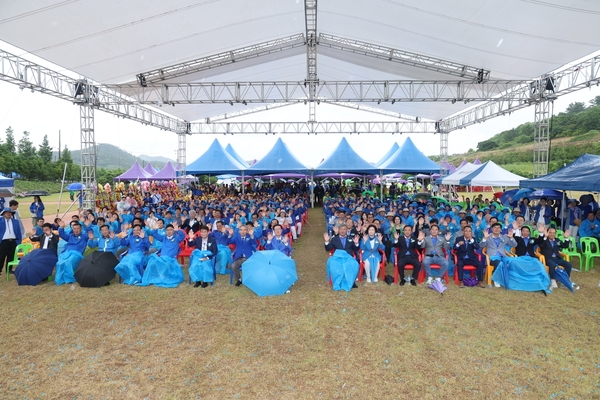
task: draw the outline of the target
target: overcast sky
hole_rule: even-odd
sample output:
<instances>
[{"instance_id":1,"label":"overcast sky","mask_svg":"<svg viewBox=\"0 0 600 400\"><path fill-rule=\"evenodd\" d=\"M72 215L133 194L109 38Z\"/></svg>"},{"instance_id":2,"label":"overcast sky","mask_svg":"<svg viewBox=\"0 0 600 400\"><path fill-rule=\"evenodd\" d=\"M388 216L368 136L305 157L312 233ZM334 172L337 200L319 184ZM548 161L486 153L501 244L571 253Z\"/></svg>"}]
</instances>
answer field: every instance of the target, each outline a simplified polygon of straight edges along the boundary
<instances>
[{"instance_id":1,"label":"overcast sky","mask_svg":"<svg viewBox=\"0 0 600 400\"><path fill-rule=\"evenodd\" d=\"M5 129L10 126L14 129L17 142L25 130L30 132L31 139L37 147L46 133L54 150L58 149L58 131L62 132L62 146L67 145L72 150L80 149L79 124L79 108L69 102L26 89L22 90L10 83L0 82L0 137L5 138ZM262 135L194 135L187 138L187 164L191 163L205 152L216 137L225 148L228 143L246 160L259 159L267 153L280 136L298 159L309 167L315 167L322 159L327 157L343 137L338 134L305 135L293 134L268 136ZM177 138L175 134L116 117L96 110L95 117L96 143L110 143L136 155L164 156L176 160ZM419 149L426 155L439 155L439 136L431 134L405 134L401 136L386 134L345 135L351 146L368 162L377 162L396 141L400 146L408 135ZM449 154L463 153L476 148L478 142L488 139L495 134L533 120L533 106L505 116L450 133L449 138ZM317 107L317 121L376 121L389 120L381 116L347 109L331 105L322 104ZM236 119L240 121L290 121L299 122L308 120L308 107L302 104L291 106L250 115ZM562 111L572 102L584 102L588 104L589 100L600 95L600 87L594 86L561 97L555 101L555 115ZM23 52L0 41L0 48L19 54Z\"/></svg>"}]
</instances>

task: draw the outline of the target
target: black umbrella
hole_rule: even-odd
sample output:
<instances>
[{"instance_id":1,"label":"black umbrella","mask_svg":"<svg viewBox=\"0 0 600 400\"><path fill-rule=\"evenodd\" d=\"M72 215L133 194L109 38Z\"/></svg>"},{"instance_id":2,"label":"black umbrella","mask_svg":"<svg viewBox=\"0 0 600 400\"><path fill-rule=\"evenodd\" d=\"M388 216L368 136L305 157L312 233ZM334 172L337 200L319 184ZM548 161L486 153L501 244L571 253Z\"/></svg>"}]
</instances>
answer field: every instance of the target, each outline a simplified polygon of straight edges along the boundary
<instances>
[{"instance_id":1,"label":"black umbrella","mask_svg":"<svg viewBox=\"0 0 600 400\"><path fill-rule=\"evenodd\" d=\"M75 278L81 287L101 287L116 277L115 267L118 263L118 261L114 254L109 252L100 252L96 251L83 258L75 272Z\"/></svg>"},{"instance_id":2,"label":"black umbrella","mask_svg":"<svg viewBox=\"0 0 600 400\"><path fill-rule=\"evenodd\" d=\"M51 194L47 191L43 190L32 190L34 191L29 191L25 193L25 197L40 196L48 196Z\"/></svg>"}]
</instances>

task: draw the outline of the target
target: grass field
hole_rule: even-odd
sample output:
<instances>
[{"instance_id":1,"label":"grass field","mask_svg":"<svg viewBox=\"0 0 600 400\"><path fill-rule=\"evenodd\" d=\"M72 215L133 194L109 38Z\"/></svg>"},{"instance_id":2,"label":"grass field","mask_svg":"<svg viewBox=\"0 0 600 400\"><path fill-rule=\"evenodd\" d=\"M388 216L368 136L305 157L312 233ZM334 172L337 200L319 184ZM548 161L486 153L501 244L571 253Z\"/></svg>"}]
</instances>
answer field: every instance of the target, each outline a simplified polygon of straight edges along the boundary
<instances>
[{"instance_id":1,"label":"grass field","mask_svg":"<svg viewBox=\"0 0 600 400\"><path fill-rule=\"evenodd\" d=\"M364 284L351 292L333 292L325 281L324 267L327 257L322 242L324 223L320 209L310 210L310 223L295 250L299 280L288 295L260 299L246 288L229 286L227 276L219 276L214 287L203 289L182 284L178 289L144 288L114 284L98 289L83 289L77 285L18 287L14 279L0 284L3 323L0 360L0 399L42 398L55 399L189 399L356 398L360 399L415 398L447 399L452 398L600 398L600 345L598 339L600 295L598 268L586 273L572 273L582 289L573 294L562 288L549 295L490 289L460 289L451 282L444 296L422 286L388 286L384 283Z\"/></svg>"}]
</instances>

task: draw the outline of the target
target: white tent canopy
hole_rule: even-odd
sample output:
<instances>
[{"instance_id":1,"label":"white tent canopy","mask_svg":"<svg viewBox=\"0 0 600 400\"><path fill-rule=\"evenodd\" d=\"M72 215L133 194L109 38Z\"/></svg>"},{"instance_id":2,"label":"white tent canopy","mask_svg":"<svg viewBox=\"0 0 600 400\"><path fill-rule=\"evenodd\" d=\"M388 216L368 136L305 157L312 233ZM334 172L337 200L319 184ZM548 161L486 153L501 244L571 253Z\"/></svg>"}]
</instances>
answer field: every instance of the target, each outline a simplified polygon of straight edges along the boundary
<instances>
[{"instance_id":1,"label":"white tent canopy","mask_svg":"<svg viewBox=\"0 0 600 400\"><path fill-rule=\"evenodd\" d=\"M519 187L520 181L526 179L523 177L512 173L499 166L492 161L488 161L475 170L458 181L460 185L475 186L512 186Z\"/></svg>"},{"instance_id":2,"label":"white tent canopy","mask_svg":"<svg viewBox=\"0 0 600 400\"><path fill-rule=\"evenodd\" d=\"M475 165L469 162L459 168L453 173L441 179L440 178L438 183L449 185L458 185L460 180L466 176L470 174L482 166L480 165Z\"/></svg>"},{"instance_id":3,"label":"white tent canopy","mask_svg":"<svg viewBox=\"0 0 600 400\"><path fill-rule=\"evenodd\" d=\"M225 0L215 1L173 0L166 2L150 2L141 0L88 2L51 0L44 2L20 1L3 1L0 22L0 36L2 40L82 76L103 84L135 82L137 74L274 40L305 33L305 11L303 1L261 0ZM506 0L502 2L471 0L458 1L436 0L371 1L367 8L365 0L329 0L318 3L318 33L411 52L489 70L491 79L521 80L535 78L600 49L600 2L585 0L570 0L567 6L556 0L542 1ZM389 80L417 79L431 80L461 79L438 72L318 45L318 76L320 81ZM160 83L282 81L304 81L306 77L306 48L296 47L284 51L216 67ZM205 118L246 109L242 103L225 103L155 108L188 121L198 121ZM473 106L460 101L455 104L431 102L402 102L402 114L438 120ZM376 107L399 113L399 104L383 101Z\"/></svg>"}]
</instances>

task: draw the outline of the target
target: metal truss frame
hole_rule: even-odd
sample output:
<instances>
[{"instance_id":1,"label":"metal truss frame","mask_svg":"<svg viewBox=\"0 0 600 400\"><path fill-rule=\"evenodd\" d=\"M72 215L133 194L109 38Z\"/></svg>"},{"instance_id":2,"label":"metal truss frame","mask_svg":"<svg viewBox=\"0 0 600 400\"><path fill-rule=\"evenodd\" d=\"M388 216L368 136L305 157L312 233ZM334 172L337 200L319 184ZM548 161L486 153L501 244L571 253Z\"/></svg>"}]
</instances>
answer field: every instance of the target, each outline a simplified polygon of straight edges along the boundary
<instances>
[{"instance_id":1,"label":"metal truss frame","mask_svg":"<svg viewBox=\"0 0 600 400\"><path fill-rule=\"evenodd\" d=\"M256 58L305 46L306 42L304 34L298 34L260 43L253 45L208 56L169 66L145 72L136 75L137 83L142 86L195 73L204 71L231 64Z\"/></svg>"},{"instance_id":2,"label":"metal truss frame","mask_svg":"<svg viewBox=\"0 0 600 400\"><path fill-rule=\"evenodd\" d=\"M84 80L72 78L10 53L0 50L0 80L15 84L21 88L48 94L72 102L78 102L75 95L77 83L82 83L92 85L96 88L94 92L93 107L120 117L130 119L146 125L150 125L162 129L175 132L179 131L182 127L183 120L161 113L150 108L136 104L119 93Z\"/></svg>"},{"instance_id":3,"label":"metal truss frame","mask_svg":"<svg viewBox=\"0 0 600 400\"><path fill-rule=\"evenodd\" d=\"M590 86L594 84L600 85L600 56L596 56L582 62L571 65L540 77L532 81L526 82L512 88L510 92L506 92L475 107L442 120L441 126L443 130L448 132L459 129L497 117L529 106L542 99L548 99L552 100L559 96L567 94Z\"/></svg>"},{"instance_id":4,"label":"metal truss frame","mask_svg":"<svg viewBox=\"0 0 600 400\"><path fill-rule=\"evenodd\" d=\"M324 102L424 102L447 101L453 102L462 101L496 101L498 94L505 93L503 98L516 100L529 99L517 88L530 83L522 81L500 80L477 83L466 81L419 81L404 80L400 81L320 81L315 83L317 103ZM311 97L309 82L293 81L281 81L277 82L220 82L149 85L141 87L135 84L112 84L100 87L119 92L135 104L170 104L257 103L304 102Z\"/></svg>"},{"instance_id":5,"label":"metal truss frame","mask_svg":"<svg viewBox=\"0 0 600 400\"><path fill-rule=\"evenodd\" d=\"M276 134L280 133L285 134L355 134L386 133L391 134L414 133L436 133L437 123L429 121L427 122L242 122L190 123L190 134Z\"/></svg>"},{"instance_id":6,"label":"metal truss frame","mask_svg":"<svg viewBox=\"0 0 600 400\"><path fill-rule=\"evenodd\" d=\"M304 0L305 18L306 43L307 65L307 78L306 82L308 86L309 118L309 122L316 122L316 106L318 77L317 72L317 0Z\"/></svg>"},{"instance_id":7,"label":"metal truss frame","mask_svg":"<svg viewBox=\"0 0 600 400\"><path fill-rule=\"evenodd\" d=\"M410 121L420 121L422 118L395 112L386 110L379 108L357 103L343 102L332 102L328 104L330 104L341 107L353 109L375 114L382 115L403 120ZM424 120L429 121L428 118Z\"/></svg>"},{"instance_id":8,"label":"metal truss frame","mask_svg":"<svg viewBox=\"0 0 600 400\"><path fill-rule=\"evenodd\" d=\"M553 100L544 99L535 103L534 120L534 136L533 159L533 178L545 175L548 173L549 156L550 148L550 121L553 114Z\"/></svg>"},{"instance_id":9,"label":"metal truss frame","mask_svg":"<svg viewBox=\"0 0 600 400\"><path fill-rule=\"evenodd\" d=\"M330 34L320 33L318 45L321 46L352 53L389 61L446 74L458 77L469 79L479 83L489 80L490 76L490 71L485 69L466 65L436 58L393 48L382 46L360 41L335 36Z\"/></svg>"},{"instance_id":10,"label":"metal truss frame","mask_svg":"<svg viewBox=\"0 0 600 400\"><path fill-rule=\"evenodd\" d=\"M89 102L84 102L80 104L80 135L81 157L80 162L81 182L84 186L82 204L85 209L95 209L96 178L97 160L95 137L94 118L94 109ZM91 94L91 87L85 89L87 99Z\"/></svg>"}]
</instances>

